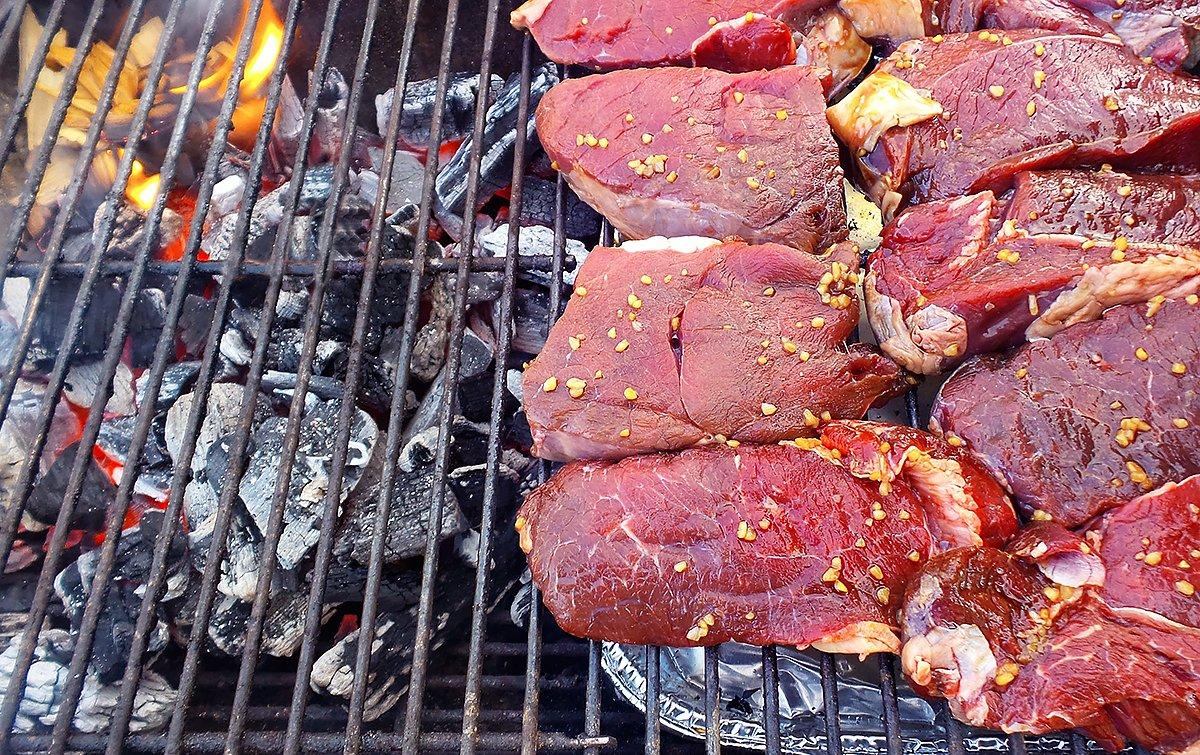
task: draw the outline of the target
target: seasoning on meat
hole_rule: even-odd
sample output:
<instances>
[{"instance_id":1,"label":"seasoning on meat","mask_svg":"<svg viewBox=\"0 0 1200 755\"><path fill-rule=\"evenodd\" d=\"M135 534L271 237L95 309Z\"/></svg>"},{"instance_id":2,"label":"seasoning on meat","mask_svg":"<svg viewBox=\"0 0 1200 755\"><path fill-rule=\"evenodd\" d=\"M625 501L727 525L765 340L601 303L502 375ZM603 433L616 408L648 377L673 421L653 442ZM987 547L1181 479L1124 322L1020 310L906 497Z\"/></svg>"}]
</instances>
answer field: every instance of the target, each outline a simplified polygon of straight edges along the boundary
<instances>
[{"instance_id":1,"label":"seasoning on meat","mask_svg":"<svg viewBox=\"0 0 1200 755\"><path fill-rule=\"evenodd\" d=\"M1095 319L1109 306L1150 301L1156 297L1183 297L1200 289L1200 175L1139 176L1102 168L1097 172L1067 171L1017 174L1013 192L999 199L991 191L914 207L885 227L881 246L872 257L864 286L869 318L884 351L907 368L927 375L943 371L972 355L1008 347L1029 338L1048 338L1070 325Z\"/></svg>"},{"instance_id":2,"label":"seasoning on meat","mask_svg":"<svg viewBox=\"0 0 1200 755\"><path fill-rule=\"evenodd\" d=\"M776 244L752 245L699 238L657 239L593 250L578 273L576 291L541 353L524 372L525 406L537 454L548 459L613 458L641 452L684 448L699 442L774 442L812 433L822 418L860 418L872 404L894 397L909 384L894 364L866 345L845 345L859 321L857 249L845 241L821 257ZM589 382L579 401L561 391L538 390L551 380L556 386L571 378Z\"/></svg>"},{"instance_id":3,"label":"seasoning on meat","mask_svg":"<svg viewBox=\"0 0 1200 755\"><path fill-rule=\"evenodd\" d=\"M767 446L708 446L671 454L644 455L613 462L574 462L528 497L516 523L535 583L561 628L579 636L629 643L677 646L712 645L727 641L788 645L851 653L895 652L899 646L895 632L897 600L908 577L933 554L954 546L1002 542L1015 530L1016 518L1002 489L967 455L931 435L908 428L862 422L832 422L821 438Z\"/></svg>"},{"instance_id":4,"label":"seasoning on meat","mask_svg":"<svg viewBox=\"0 0 1200 755\"><path fill-rule=\"evenodd\" d=\"M1169 484L1107 513L1080 536L1054 523L1032 524L1002 551L989 547L961 549L933 557L909 583L901 616L903 669L914 686L925 693L947 698L953 715L970 724L1004 731L1036 734L1078 728L1114 753L1131 742L1159 752L1186 752L1200 741L1200 606L1192 564L1200 561L1200 476Z\"/></svg>"},{"instance_id":5,"label":"seasoning on meat","mask_svg":"<svg viewBox=\"0 0 1200 755\"><path fill-rule=\"evenodd\" d=\"M752 243L772 241L811 251L846 237L842 174L838 150L823 114L822 84L814 70L800 65L776 70L732 75L709 69L663 69L620 71L564 81L550 90L537 108L537 129L543 147L576 193L605 216L628 238L699 235L723 239L735 236Z\"/></svg>"}]
</instances>

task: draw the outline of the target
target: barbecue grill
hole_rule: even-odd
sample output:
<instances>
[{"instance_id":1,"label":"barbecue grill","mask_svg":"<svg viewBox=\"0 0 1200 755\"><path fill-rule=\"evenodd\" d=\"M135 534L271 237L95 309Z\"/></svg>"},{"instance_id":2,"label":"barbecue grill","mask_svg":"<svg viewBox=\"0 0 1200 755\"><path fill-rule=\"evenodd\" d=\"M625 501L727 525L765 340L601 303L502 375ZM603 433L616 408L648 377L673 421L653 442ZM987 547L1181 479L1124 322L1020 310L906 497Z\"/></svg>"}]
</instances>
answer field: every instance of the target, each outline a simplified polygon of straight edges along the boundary
<instances>
[{"instance_id":1,"label":"barbecue grill","mask_svg":"<svg viewBox=\"0 0 1200 755\"><path fill-rule=\"evenodd\" d=\"M435 114L443 112L452 73L475 61L481 83L497 72L519 74L518 124L528 120L537 52L506 25L499 0L474 8L455 0L400 3L284 0L131 2L114 24L106 0L12 1L0 31L0 60L27 54L34 63L25 76L9 78L0 167L10 170L30 152L0 249L0 284L27 285L27 303L0 384L0 420L11 416L23 364L37 346L39 313L53 305L59 281L72 281L58 345L44 356L46 391L37 408L37 428L0 524L0 564L13 555L63 388L68 387L91 314L110 296L117 314L105 333L92 407L105 407L123 367L128 339L139 337L137 294L152 280L166 293L164 321L138 383L142 395L72 650L62 660L69 672L52 726L13 731L44 623L55 610L54 580L73 553L70 524L87 482L88 453L75 454L55 527L47 531L38 564L4 577L2 604L14 648L0 710L0 751L396 751L689 751L700 745L661 730L660 649L646 648L640 714L617 700L603 681L601 644L566 637L534 607L523 627L509 616L510 582L493 578L494 557L512 523L503 516L500 474L506 364L512 350L511 316L518 272L542 270L560 282L566 267L567 189L559 176L555 192L553 255L518 255L517 223L510 225L505 258L390 253L385 218L395 155L385 149L365 254L354 260L335 255L336 224L354 163L353 137L343 139L331 161L330 186L312 257L294 259L281 232L270 255L254 260L246 254L260 192L248 190L237 212L229 255L217 261L201 254L202 226L219 184L239 101L238 85L202 102L206 57L232 28L228 82L262 66L255 31L264 13L277 13L282 27L260 91L265 117L255 124L243 159L249 187L258 187L268 161L275 115L286 102L287 60L320 83L335 64L349 75L343 134L353 134L370 97L393 85L398 93L423 75L436 76ZM319 644L329 636L323 613L343 481L351 462L355 399L369 389L363 370L373 300L397 280L405 281L398 370L386 415L382 479L397 475L423 286L438 277L448 282L453 301L444 369L448 383L437 406L429 532L425 537L406 697L386 715L368 721L370 642L359 643L346 707L309 691ZM293 291L308 290L299 355L264 536L263 559L240 653L224 660L205 653L204 632L194 632L167 662L177 694L162 730L134 732L136 690L154 639L156 607L169 586L171 553L209 396L221 366L220 349L236 287L248 285L265 292L231 445L209 557L194 582L194 626L206 626L212 616L237 487L247 472L256 394L264 383L279 301ZM53 140L22 146L23 121L36 96L36 76L62 26L79 52L61 64L61 90L47 115L49 134L62 128L85 67L84 52L111 23L114 59L95 95L95 113L108 114L120 92L119 73L145 18L162 19L161 41L145 55L150 82L172 66L185 80L168 121L160 121L151 86L132 107L106 202L96 209L95 251L81 260L70 253L69 219L87 192L88 161L72 165L40 260L21 255L22 237L53 156ZM191 292L204 287L213 312L194 380L194 396L157 531L110 725L88 734L72 727L112 589L123 528L137 492L142 459ZM301 425L321 337L322 304L338 282L349 282L357 294L327 489L320 492L312 583L304 587L302 639L292 658L268 658L264 652L264 623L284 525L285 500L301 442ZM466 332L470 273L499 273L494 377L490 389L480 533L469 620L456 634L438 632L437 577L453 413ZM988 747L941 712L939 738L907 737L901 727L894 659L877 656L882 699L878 738L855 738L848 750L963 753ZM122 229L118 207L151 164L156 167L139 242L123 258L101 253ZM433 118L411 250L424 250L432 229L443 119ZM387 532L379 525L371 536L358 636L378 630ZM781 752L777 649L768 647L761 654L762 724L767 752ZM163 259L151 240L171 217L169 191L187 182L195 203L177 259ZM835 658L821 655L822 744L830 755L844 752ZM719 752L722 710L717 650L704 650L705 750ZM280 228L290 228L296 220L310 154L299 149L282 196ZM474 237L483 142L471 143L462 238ZM509 216L521 216L527 144L515 141ZM109 137L103 116L80 128L81 154L90 154ZM320 98L311 92L302 101L300 144L307 144L319 118ZM191 120L198 107L212 110L210 140L197 156ZM102 432L103 410L81 417L79 448L91 449ZM30 50L17 42L27 6L43 25ZM1029 750L1085 750L1084 740L1031 740ZM478 87L473 132L483 132L489 91ZM396 143L403 108L393 107L383 143ZM384 484L375 516L387 523L394 495ZM550 287L549 313L561 311L561 286ZM916 394L907 399L907 420L918 423ZM1024 739L1011 736L1006 746L1024 753ZM534 477L544 479L553 470L540 463ZM611 243L612 231L603 225L600 240ZM195 57L177 57L183 42Z\"/></svg>"}]
</instances>

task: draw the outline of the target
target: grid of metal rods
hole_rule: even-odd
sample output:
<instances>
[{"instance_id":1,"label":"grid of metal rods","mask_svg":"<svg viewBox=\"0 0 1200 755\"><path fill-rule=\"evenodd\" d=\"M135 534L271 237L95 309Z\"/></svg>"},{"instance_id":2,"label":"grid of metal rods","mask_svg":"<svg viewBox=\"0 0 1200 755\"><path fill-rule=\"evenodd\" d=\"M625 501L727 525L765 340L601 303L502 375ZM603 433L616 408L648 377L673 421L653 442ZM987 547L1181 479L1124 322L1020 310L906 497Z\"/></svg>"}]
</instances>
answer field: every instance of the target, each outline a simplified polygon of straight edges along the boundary
<instances>
[{"instance_id":1,"label":"grid of metal rods","mask_svg":"<svg viewBox=\"0 0 1200 755\"><path fill-rule=\"evenodd\" d=\"M0 423L5 418L34 335L34 324L53 279L78 278L80 285L39 411L39 429L0 527L0 564L9 557L48 436L51 422L99 281L116 277L124 283L118 313L101 364L99 389L83 427L82 449L94 445L131 324L135 300L147 275L166 275L173 284L127 458L78 633L65 698L50 734L16 734L12 729L85 477L89 454L77 453L19 642L15 668L0 705L0 751L198 750L286 752L386 750L413 753L434 749L598 752L637 739L624 730L616 737L602 733L600 645L588 641L580 731L543 731L539 722L544 618L536 595L528 624L521 733L486 731L485 666L494 531L510 523L496 520L505 362L512 347L512 311L517 268L548 270L561 282L566 246L565 183L557 178L552 257L520 257L516 223L511 224L505 260L476 260L468 253L446 260L383 259L383 224L394 155L386 149L365 259L335 262L332 252L336 219L348 179L353 139L343 139L313 261L288 260L288 242L308 159L304 148L295 157L274 252L268 261L246 261L244 253L286 70L280 63L267 84L265 113L253 148L230 256L220 262L198 261L200 239L264 0L245 0L248 15L197 188L196 207L180 262L157 262L152 247L177 171L199 82L222 14L238 12L242 0L214 0L206 16L161 171L161 186L146 221L148 232L131 261L104 258L154 103L155 86L147 86L137 106L90 257L86 262L61 262L68 221L80 200L91 164L82 159L74 170L41 262L16 262L18 246L105 3L91 0L42 145L37 146L11 225L0 242L0 287L10 275L32 281L14 352L0 380ZM435 478L408 695L390 732L363 725L371 642L360 641L345 733L307 731L305 723L338 507L375 288L380 274L394 270L410 272L400 352L402 366L411 360L426 276L454 274L454 311L446 370L450 384L440 409ZM225 732L189 731L205 632L192 632L184 657L178 698L166 733L130 735L130 719L158 602L166 586L169 545L180 524L182 500L217 363L218 345L229 314L233 282L254 275L266 285L265 304L247 376L212 542L198 596L195 626L206 626L212 610L235 497L246 466L256 396L262 381L275 310L285 278L303 278L311 287L297 382L291 404L256 593ZM503 272L478 561L459 734L422 731L431 655L432 616L451 415L465 324L468 272ZM345 385L300 648L285 731L257 731L250 710L275 559L327 286L337 276L361 277ZM81 734L71 730L102 609L114 575L117 547L190 283L199 278L215 282L215 313L199 369L182 451L175 461L163 528L157 539L114 719L107 733ZM373 56L379 66L395 65L396 92L407 90L421 0L409 0L401 51L372 49L381 0L367 0L344 130L353 134ZM81 153L90 155L97 147L135 32L146 16L148 0L132 0ZM379 503L361 617L361 637L374 637L392 488L385 484ZM414 249L423 250L429 235L443 119L433 117ZM892 656L878 656L887 754L904 753ZM781 752L776 648L762 649L766 751ZM647 651L644 752L661 751L659 648ZM704 652L706 752L720 752L720 686L716 648ZM382 479L390 479L398 467L408 370L400 369L392 397ZM0 170L11 158L37 80L37 65L17 85L14 108L3 124ZM821 657L825 725L828 755L842 755L834 658ZM447 0L434 113L444 110L460 0ZM157 82L165 69L186 0L170 0L148 78ZM312 81L324 81L342 0L329 0L317 44ZM470 158L463 238L473 238L483 140L475 140ZM490 77L501 3L489 0L480 51L480 81ZM520 52L520 124L528 117L534 52L527 36ZM63 20L67 0L54 0L33 57L43 59ZM0 60L12 54L19 19L29 0L18 1L0 31ZM285 0L282 60L287 60L297 29L301 0ZM525 145L518 139L512 179L511 216L520 216ZM942 715L949 755L966 751L961 727ZM299 143L306 144L314 128L317 97L306 98ZM396 144L403 107L393 106L383 143ZM488 88L480 86L475 131L482 132ZM559 285L551 287L551 320L563 306ZM916 398L908 396L908 421L917 424ZM1023 755L1024 739L1012 737L1009 749ZM605 224L601 243L612 243L612 230Z\"/></svg>"}]
</instances>

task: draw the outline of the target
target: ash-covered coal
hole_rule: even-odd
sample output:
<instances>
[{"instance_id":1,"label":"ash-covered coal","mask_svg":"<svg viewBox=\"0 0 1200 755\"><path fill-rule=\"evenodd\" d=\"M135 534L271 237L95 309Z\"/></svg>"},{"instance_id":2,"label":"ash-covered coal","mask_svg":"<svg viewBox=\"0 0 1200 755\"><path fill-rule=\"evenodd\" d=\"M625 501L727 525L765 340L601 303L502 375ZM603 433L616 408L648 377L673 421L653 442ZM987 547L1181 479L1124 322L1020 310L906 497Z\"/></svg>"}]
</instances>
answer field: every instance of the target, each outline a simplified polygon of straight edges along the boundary
<instances>
[{"instance_id":1,"label":"ash-covered coal","mask_svg":"<svg viewBox=\"0 0 1200 755\"><path fill-rule=\"evenodd\" d=\"M80 448L77 442L69 445L34 482L24 512L23 522L28 530L45 530L57 521L67 490L70 473ZM71 527L97 532L103 528L105 513L115 500L115 485L93 459L89 458L86 464L82 487L71 520Z\"/></svg>"},{"instance_id":2,"label":"ash-covered coal","mask_svg":"<svg viewBox=\"0 0 1200 755\"><path fill-rule=\"evenodd\" d=\"M75 644L74 636L65 630L50 628L40 633L14 726L15 730L25 732L47 729L53 725L63 700L68 677L68 671ZM151 668L144 668L135 697L130 729L134 733L159 729L168 721L178 693L162 675ZM109 685L90 673L85 679L73 725L77 731L92 733L104 732L110 725L121 687L120 680ZM0 686L7 688L15 665L20 637L15 637L0 656Z\"/></svg>"},{"instance_id":3,"label":"ash-covered coal","mask_svg":"<svg viewBox=\"0 0 1200 755\"><path fill-rule=\"evenodd\" d=\"M425 150L428 146L435 112L436 78L408 83L406 87L398 137L399 145L415 150ZM480 78L478 74L457 73L450 77L445 96L445 105L441 119L441 138L443 142L461 139L473 131ZM375 99L377 129L380 135L386 135L396 90L390 89ZM499 76L491 75L489 82L487 103L494 102L505 82Z\"/></svg>"}]
</instances>

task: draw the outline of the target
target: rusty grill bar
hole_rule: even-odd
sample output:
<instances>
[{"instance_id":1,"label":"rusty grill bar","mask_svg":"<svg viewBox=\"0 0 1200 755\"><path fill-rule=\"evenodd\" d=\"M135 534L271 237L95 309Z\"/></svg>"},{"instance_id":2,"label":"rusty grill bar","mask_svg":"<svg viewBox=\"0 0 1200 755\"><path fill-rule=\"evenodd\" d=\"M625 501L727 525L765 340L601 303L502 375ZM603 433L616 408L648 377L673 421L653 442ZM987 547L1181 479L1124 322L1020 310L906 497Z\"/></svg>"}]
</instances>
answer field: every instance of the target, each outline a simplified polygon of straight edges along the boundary
<instances>
[{"instance_id":1,"label":"rusty grill bar","mask_svg":"<svg viewBox=\"0 0 1200 755\"><path fill-rule=\"evenodd\" d=\"M461 0L446 0L433 119L413 259L383 259L384 225L395 154L386 148L365 258L343 262L332 258L334 226L347 184L354 138L343 139L313 261L288 259L288 232L279 233L270 261L246 261L244 254L287 67L279 62L266 85L266 115L257 131L229 258L217 262L198 259L202 228L212 196L263 0L246 0L247 16L204 167L181 261L153 260L151 231L130 261L104 258L154 103L155 86L142 93L100 224L99 241L87 262L62 261L68 219L80 200L91 165L79 160L41 262L18 261L16 254L55 140L46 138L33 154L14 217L0 247L0 281L23 277L32 284L16 345L0 384L0 423L8 416L17 381L34 337L34 326L53 280L76 278L80 284L39 411L39 429L0 527L0 564L11 552L78 341L100 280L120 279L123 296L103 355L99 392L84 424L80 449L94 445L134 314L134 300L149 274L171 281L166 320L148 370L148 397L138 409L133 439L106 529L70 668L67 694L50 733L14 733L13 726L80 496L89 455L76 453L59 518L49 542L20 639L14 672L0 705L0 751L252 751L296 753L303 751L547 751L674 750L684 745L660 733L659 649L649 649L642 731L628 711L602 706L601 644L552 637L539 608L531 611L524 638L490 639L494 533L510 524L496 517L505 362L512 348L511 316L517 269L548 270L561 283L566 248L565 183L557 178L552 257L518 256L518 223L510 223L506 259L426 259L441 131ZM361 384L370 307L381 272L409 272L399 362L410 364L418 325L421 285L431 276L455 276L447 373L451 384L440 407L431 524L426 537L415 644L407 698L389 721L363 722L371 644L360 641L346 722L326 706L313 707L309 691L355 403ZM286 279L302 280L311 288L296 388L291 403L256 594L229 706L196 698L215 681L200 665L204 632L191 632L169 728L163 733L130 734L130 719L158 602L166 586L168 549L181 521L182 504L235 283L248 276L266 283L266 302L247 376L210 554L201 581L195 623L206 625L216 596L218 574L240 480L245 472L251 425L279 295ZM109 594L118 546L189 285L199 278L215 284L214 317L199 369L181 457L175 460L163 529L158 535L114 719L105 735L71 731L104 602ZM442 501L446 480L450 420L464 333L468 274L474 270L503 273L478 558L463 675L434 674L433 619ZM301 644L294 674L259 666L268 594L319 331L322 303L330 281L347 276L361 279L330 479L324 499ZM394 70L395 92L404 94L410 79L422 0L383 9L380 0L367 1L343 132L353 135L370 65ZM187 134L187 123L221 15L238 12L241 0L212 0L196 41L194 59L161 169L162 182L146 220L152 232L161 224ZM121 71L150 0L132 0L81 152L87 155L99 144ZM360 636L374 637L392 486L384 485L371 545ZM59 133L105 2L91 0L49 121L48 134ZM901 731L894 658L878 657L887 755L911 751ZM781 753L777 653L769 647L762 650L766 752ZM3 124L0 169L12 160L40 67L35 65L17 86L14 105ZM715 648L704 651L706 752L720 752L719 668ZM409 372L398 370L386 438L384 480L397 472ZM826 751L842 755L834 659L821 657ZM510 4L489 0L479 43L480 81L490 80L498 26ZM329 0L316 46L312 82L323 81L344 2ZM148 79L162 76L186 1L169 0ZM473 141L463 237L473 238L483 141ZM293 165L280 229L291 229L308 160L301 148ZM520 124L528 116L535 51L527 36L520 47ZM380 12L405 16L400 52L375 45ZM302 0L278 1L285 34L280 61L287 61L297 32ZM54 0L33 57L44 59L63 20L67 0ZM13 2L0 33L0 60L10 59L26 0ZM517 140L510 201L513 217L519 217L523 197L524 142ZM427 707L428 693L450 686L462 691L461 715ZM567 714L543 708L543 692L559 693L564 679L571 690L583 689ZM961 727L943 714L945 752L960 755L968 749ZM493 675L485 669L487 658L523 658L523 675ZM495 689L523 697L521 710L495 710L487 697ZM287 707L256 704L255 690L265 685L285 691ZM314 127L317 96L305 98L301 143L306 145ZM403 109L398 102L392 110L383 143L395 145ZM479 87L474 131L483 132L488 89ZM551 286L551 319L563 306L560 286ZM916 396L908 396L908 422L918 423ZM548 662L570 670L565 676L545 677ZM1011 736L1009 749L1024 754L1025 740ZM604 225L601 242L612 243L612 230ZM1082 753L1086 743L1076 736L1071 749ZM541 463L542 480L553 470Z\"/></svg>"}]
</instances>

